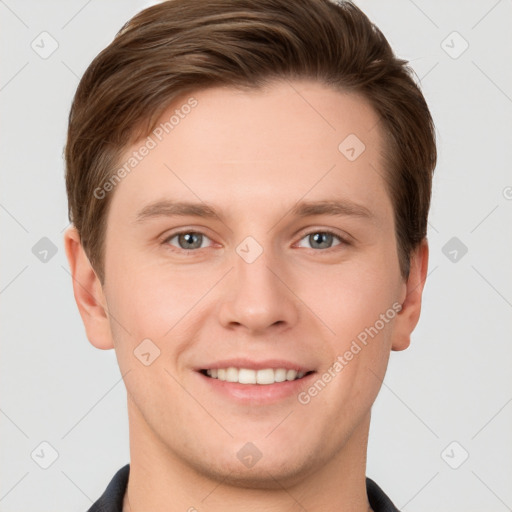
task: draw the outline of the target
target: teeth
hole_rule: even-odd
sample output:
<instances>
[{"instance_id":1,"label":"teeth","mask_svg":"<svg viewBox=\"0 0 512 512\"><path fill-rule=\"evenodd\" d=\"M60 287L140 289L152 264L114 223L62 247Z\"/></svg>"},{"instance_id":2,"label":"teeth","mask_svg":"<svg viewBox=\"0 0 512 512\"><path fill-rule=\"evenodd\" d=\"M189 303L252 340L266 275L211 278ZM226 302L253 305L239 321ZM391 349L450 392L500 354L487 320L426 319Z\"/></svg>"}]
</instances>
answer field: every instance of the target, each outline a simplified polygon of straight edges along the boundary
<instances>
[{"instance_id":1,"label":"teeth","mask_svg":"<svg viewBox=\"0 0 512 512\"><path fill-rule=\"evenodd\" d=\"M274 374L275 382L282 382L286 380L287 370L285 369L276 369L275 371L274 369Z\"/></svg>"},{"instance_id":2,"label":"teeth","mask_svg":"<svg viewBox=\"0 0 512 512\"><path fill-rule=\"evenodd\" d=\"M236 369L234 370L238 373L238 377L237 380L239 383L246 384L256 384L257 382L257 372L253 370L240 368L240 370Z\"/></svg>"},{"instance_id":3,"label":"teeth","mask_svg":"<svg viewBox=\"0 0 512 512\"><path fill-rule=\"evenodd\" d=\"M210 377L229 382L237 382L243 384L260 384L264 385L277 383L286 381L290 381L302 378L306 372L298 372L295 370L282 368L274 369L270 368L257 370L242 368L229 367L222 369L216 369L206 370L206 374Z\"/></svg>"},{"instance_id":4,"label":"teeth","mask_svg":"<svg viewBox=\"0 0 512 512\"><path fill-rule=\"evenodd\" d=\"M239 378L239 372L236 368L232 367L230 367L226 369L226 381L231 382L238 382Z\"/></svg>"}]
</instances>

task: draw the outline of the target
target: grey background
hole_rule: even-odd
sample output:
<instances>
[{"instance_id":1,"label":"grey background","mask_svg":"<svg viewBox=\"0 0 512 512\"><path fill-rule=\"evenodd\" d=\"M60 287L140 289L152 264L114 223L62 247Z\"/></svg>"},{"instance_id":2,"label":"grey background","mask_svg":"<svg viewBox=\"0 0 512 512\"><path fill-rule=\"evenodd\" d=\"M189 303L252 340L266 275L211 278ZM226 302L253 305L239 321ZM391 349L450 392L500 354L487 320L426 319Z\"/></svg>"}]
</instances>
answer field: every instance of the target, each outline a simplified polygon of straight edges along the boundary
<instances>
[{"instance_id":1,"label":"grey background","mask_svg":"<svg viewBox=\"0 0 512 512\"><path fill-rule=\"evenodd\" d=\"M512 340L512 235L512 73L511 0L454 1L362 0L357 2L385 34L398 55L411 61L436 122L439 150L429 228L430 262L421 318L408 350L391 355L389 370L374 408L368 453L367 475L374 478L402 511L501 511L512 510ZM152 2L111 0L68 1L0 0L1 73L0 77L1 161L0 213L2 260L0 268L1 332L1 381L0 422L2 449L0 481L0 511L86 510L99 497L117 469L129 461L126 393L113 351L99 351L88 343L74 299L61 236L68 223L62 158L68 111L78 80L94 56L109 43L124 21ZM50 463L53 449L59 456L47 470L40 466ZM54 39L59 45L53 54L40 56L51 49Z\"/></svg>"}]
</instances>

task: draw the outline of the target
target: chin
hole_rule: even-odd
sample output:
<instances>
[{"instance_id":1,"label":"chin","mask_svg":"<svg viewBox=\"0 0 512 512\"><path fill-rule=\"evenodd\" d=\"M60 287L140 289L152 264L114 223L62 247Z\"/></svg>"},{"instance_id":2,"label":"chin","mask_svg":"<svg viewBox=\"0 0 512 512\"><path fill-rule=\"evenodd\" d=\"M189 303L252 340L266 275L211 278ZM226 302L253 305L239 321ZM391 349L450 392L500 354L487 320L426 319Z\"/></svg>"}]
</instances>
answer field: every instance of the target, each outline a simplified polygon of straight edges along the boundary
<instances>
[{"instance_id":1,"label":"chin","mask_svg":"<svg viewBox=\"0 0 512 512\"><path fill-rule=\"evenodd\" d=\"M216 475L217 479L228 485L235 487L251 489L272 490L280 490L284 487L289 487L295 485L307 476L307 466L294 466L290 463L284 465L262 464L258 467L254 467L250 469L236 466L228 473L223 472ZM213 476L210 472L210 477Z\"/></svg>"},{"instance_id":2,"label":"chin","mask_svg":"<svg viewBox=\"0 0 512 512\"><path fill-rule=\"evenodd\" d=\"M275 490L294 485L308 477L309 473L314 472L312 459L305 454L299 454L297 448L289 449L281 447L281 453L272 455L258 454L251 445L244 445L242 449L235 452L227 450L217 457L213 456L214 460L208 461L205 456L200 460L194 462L195 470L207 477L235 487L255 489ZM254 458L244 461L252 451Z\"/></svg>"}]
</instances>

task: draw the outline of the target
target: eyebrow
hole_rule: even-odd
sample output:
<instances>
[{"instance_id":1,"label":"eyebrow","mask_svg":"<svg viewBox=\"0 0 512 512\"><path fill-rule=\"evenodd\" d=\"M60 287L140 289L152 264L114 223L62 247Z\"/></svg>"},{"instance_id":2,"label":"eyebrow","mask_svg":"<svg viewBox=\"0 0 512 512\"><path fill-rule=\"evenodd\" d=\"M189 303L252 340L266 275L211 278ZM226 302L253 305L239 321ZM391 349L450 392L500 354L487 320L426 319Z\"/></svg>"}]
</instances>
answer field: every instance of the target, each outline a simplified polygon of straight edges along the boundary
<instances>
[{"instance_id":1,"label":"eyebrow","mask_svg":"<svg viewBox=\"0 0 512 512\"><path fill-rule=\"evenodd\" d=\"M160 200L145 206L136 214L136 222L140 223L153 218L165 216L195 216L205 218L222 218L213 207L205 203L167 200ZM301 201L295 204L289 213L294 216L299 217L305 217L317 215L346 216L351 216L363 218L371 220L376 216L366 207L349 200L322 200L320 201Z\"/></svg>"}]
</instances>

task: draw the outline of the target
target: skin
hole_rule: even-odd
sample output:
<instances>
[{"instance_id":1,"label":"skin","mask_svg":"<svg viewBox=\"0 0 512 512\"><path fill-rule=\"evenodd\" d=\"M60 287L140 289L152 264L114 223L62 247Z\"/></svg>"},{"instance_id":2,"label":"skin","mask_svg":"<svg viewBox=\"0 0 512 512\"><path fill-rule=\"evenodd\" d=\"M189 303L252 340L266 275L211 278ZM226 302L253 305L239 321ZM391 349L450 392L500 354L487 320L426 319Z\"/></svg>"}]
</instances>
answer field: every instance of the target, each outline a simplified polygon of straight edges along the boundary
<instances>
[{"instance_id":1,"label":"skin","mask_svg":"<svg viewBox=\"0 0 512 512\"><path fill-rule=\"evenodd\" d=\"M203 510L207 511L294 510L363 512L369 509L365 484L366 454L371 408L384 378L390 351L406 349L419 318L429 250L425 240L412 255L409 279L400 276L392 205L384 186L382 160L383 143L378 117L366 100L352 93L340 93L312 80L271 83L265 90L244 92L218 87L193 93L199 104L115 187L107 220L105 264L105 282L102 287L83 250L73 226L65 233L65 246L72 274L75 298L90 342L99 349L114 348L127 389L130 436L131 471L123 510ZM344 353L361 331L375 323L396 302L403 308L307 405L300 404L295 395L272 404L240 405L214 391L193 368L229 357L292 359L306 364L321 375ZM220 218L160 216L136 223L136 214L149 203L164 199L205 202L217 209ZM293 206L300 200L349 200L367 208L373 217L318 215L301 218L289 214ZM337 148L348 134L356 134L367 148L355 161L349 161ZM159 347L161 354L149 367L142 364L133 352L146 337ZM248 235L254 238L264 251L253 263L247 263L235 250ZM263 456L251 469L242 465L236 454L249 440L257 446ZM204 234L200 249L187 249L186 241L172 235L181 230ZM349 242L333 237L323 246L309 236L331 230ZM168 120L174 109L187 102L185 96L161 118ZM142 144L138 143L126 149L126 158Z\"/></svg>"}]
</instances>

